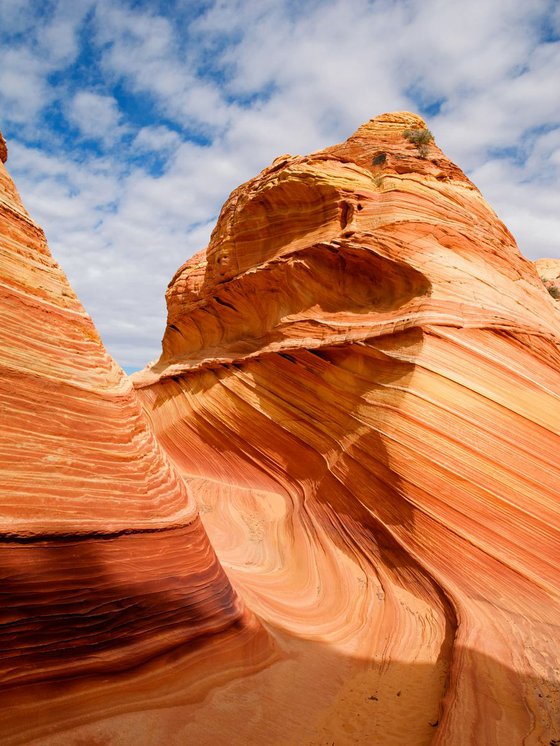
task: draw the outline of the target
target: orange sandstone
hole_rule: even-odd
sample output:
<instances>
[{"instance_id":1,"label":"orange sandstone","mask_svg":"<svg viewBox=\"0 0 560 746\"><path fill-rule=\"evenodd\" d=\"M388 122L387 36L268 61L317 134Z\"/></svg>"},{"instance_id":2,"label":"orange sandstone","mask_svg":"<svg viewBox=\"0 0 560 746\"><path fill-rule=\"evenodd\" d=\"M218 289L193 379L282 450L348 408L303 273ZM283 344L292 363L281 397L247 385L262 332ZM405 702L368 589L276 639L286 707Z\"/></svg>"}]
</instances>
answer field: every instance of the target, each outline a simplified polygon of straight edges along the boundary
<instances>
[{"instance_id":1,"label":"orange sandstone","mask_svg":"<svg viewBox=\"0 0 560 746\"><path fill-rule=\"evenodd\" d=\"M7 160L8 153L7 152L7 146L4 138L1 132L0 135L0 161L4 164Z\"/></svg>"},{"instance_id":2,"label":"orange sandstone","mask_svg":"<svg viewBox=\"0 0 560 746\"><path fill-rule=\"evenodd\" d=\"M71 698L66 698L73 681L86 677L113 676L150 662L154 657L235 628L242 637L247 626L255 625L244 611L210 545L189 490L154 437L129 379L107 354L92 323L48 249L43 232L28 215L4 166L0 164L0 582L3 597L0 612L0 688L3 705L0 721L1 743L25 743L49 721L59 705L65 716L54 716L58 727L75 714Z\"/></svg>"},{"instance_id":3,"label":"orange sandstone","mask_svg":"<svg viewBox=\"0 0 560 746\"><path fill-rule=\"evenodd\" d=\"M413 114L386 114L363 125L348 141L306 157L284 156L254 179L235 190L223 208L208 247L178 270L167 291L168 319L161 359L134 379L158 438L195 490L211 540L239 592L269 625L304 643L294 656L317 672L315 684L301 676L302 691L295 695L278 685L278 706L266 709L266 723L242 728L228 743L367 744L537 744L560 738L558 687L560 561L559 528L560 328L557 313L532 264L521 256L512 237L467 177L431 142L424 156L403 134L406 129L424 129L425 123ZM212 703L201 714L233 729L236 718ZM196 741L204 736L194 725L186 731Z\"/></svg>"},{"instance_id":4,"label":"orange sandstone","mask_svg":"<svg viewBox=\"0 0 560 746\"><path fill-rule=\"evenodd\" d=\"M0 348L14 377L1 393L12 431L0 451L7 476L5 515L9 599L18 597L21 577L28 622L8 638L10 676L29 678L40 697L27 730L15 722L31 705L13 695L5 742L70 743L343 745L353 744L471 746L551 743L560 738L558 667L560 600L559 505L560 326L558 313L532 264L520 256L513 239L471 182L433 143L420 150L403 133L426 126L418 116L399 112L371 119L343 144L303 157L282 156L256 178L235 190L224 206L208 247L179 268L167 292L168 318L161 359L134 378L138 397L105 351L2 170L2 196L10 207L3 266L10 296L1 308ZM239 604L214 557L178 471L196 500L213 547L244 604L264 622L268 641ZM53 662L40 656L19 665L15 652L32 650L36 620L42 635L54 630ZM76 683L49 695L46 680L62 676L60 635L71 635L66 660ZM190 631L224 630L203 646L193 644ZM179 638L192 641L185 659L169 649ZM22 574L14 549L34 547ZM98 591L104 613L98 616L92 600ZM87 554L72 549L83 535ZM22 333L20 296L27 314ZM90 634L92 658L82 645Z\"/></svg>"}]
</instances>

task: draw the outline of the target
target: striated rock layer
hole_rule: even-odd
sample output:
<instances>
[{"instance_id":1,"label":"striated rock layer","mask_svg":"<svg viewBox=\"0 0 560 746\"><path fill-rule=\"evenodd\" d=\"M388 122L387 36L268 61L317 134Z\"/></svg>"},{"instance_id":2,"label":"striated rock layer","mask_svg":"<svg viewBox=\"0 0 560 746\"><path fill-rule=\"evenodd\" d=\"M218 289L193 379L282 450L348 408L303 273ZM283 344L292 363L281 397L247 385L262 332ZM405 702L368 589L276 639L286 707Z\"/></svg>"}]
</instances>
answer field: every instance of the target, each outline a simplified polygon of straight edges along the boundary
<instances>
[{"instance_id":1,"label":"striated rock layer","mask_svg":"<svg viewBox=\"0 0 560 746\"><path fill-rule=\"evenodd\" d=\"M194 640L234 628L242 638L254 624L244 611L210 545L191 494L154 437L129 379L106 353L93 325L49 251L43 233L26 212L4 166L0 164L0 583L0 688L3 705L0 721L1 743L26 743L37 729L54 718L57 727L80 708L72 699L71 681L129 670Z\"/></svg>"},{"instance_id":2,"label":"striated rock layer","mask_svg":"<svg viewBox=\"0 0 560 746\"><path fill-rule=\"evenodd\" d=\"M397 112L367 122L346 142L306 157L283 156L228 198L208 247L180 268L168 290L168 322L160 360L135 377L137 392L104 351L91 323L46 249L43 235L26 214L4 169L0 167L2 278L0 302L2 560L3 603L0 628L3 711L0 720L1 743L178 745L409 746L553 745L560 739L559 664L560 575L559 518L560 325L557 308L532 265L520 255L511 236L463 173L428 139L404 133L426 127L417 116Z\"/></svg>"},{"instance_id":3,"label":"striated rock layer","mask_svg":"<svg viewBox=\"0 0 560 746\"><path fill-rule=\"evenodd\" d=\"M159 440L193 487L212 543L238 590L292 657L292 667L263 672L256 689L239 683L214 695L180 733L191 743L342 744L550 744L559 739L560 562L559 529L560 326L557 311L531 263L521 257L512 237L467 177L432 143L418 148L404 132L426 128L417 116L397 112L369 121L344 143L306 157L282 156L253 180L235 190L224 206L208 247L180 268L167 290L168 318L161 359L134 379Z\"/></svg>"}]
</instances>

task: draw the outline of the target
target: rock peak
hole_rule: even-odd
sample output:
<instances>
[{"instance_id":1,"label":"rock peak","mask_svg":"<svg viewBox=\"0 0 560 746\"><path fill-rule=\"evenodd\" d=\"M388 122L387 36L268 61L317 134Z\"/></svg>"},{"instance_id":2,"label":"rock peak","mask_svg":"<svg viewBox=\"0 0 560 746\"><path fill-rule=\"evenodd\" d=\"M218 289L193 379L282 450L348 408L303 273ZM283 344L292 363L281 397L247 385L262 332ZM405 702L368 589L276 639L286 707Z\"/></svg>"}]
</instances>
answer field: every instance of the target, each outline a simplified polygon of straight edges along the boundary
<instances>
[{"instance_id":1,"label":"rock peak","mask_svg":"<svg viewBox=\"0 0 560 746\"><path fill-rule=\"evenodd\" d=\"M415 113L407 111L399 111L395 112L388 112L377 116L369 120L369 123L382 124L394 124L399 126L425 128L427 126L425 120L419 115Z\"/></svg>"},{"instance_id":2,"label":"rock peak","mask_svg":"<svg viewBox=\"0 0 560 746\"><path fill-rule=\"evenodd\" d=\"M425 120L417 114L406 111L399 111L385 113L371 119L359 127L351 138L358 136L368 135L373 137L377 137L390 134L396 134L408 129L428 129Z\"/></svg>"},{"instance_id":3,"label":"rock peak","mask_svg":"<svg viewBox=\"0 0 560 746\"><path fill-rule=\"evenodd\" d=\"M223 209L207 249L182 266L167 290L169 318L160 361L134 379L157 435L187 476L196 474L195 497L208 508L203 518L217 552L270 626L321 642L315 687L332 676L323 659L329 645L347 657L340 674L339 707L319 714L310 697L293 695L293 677L286 685L285 707L275 714L283 735L270 743L332 742L402 744L404 729L400 693L422 716L406 723L406 744L520 743L533 728L536 743L556 743L557 702L558 616L560 515L557 506L560 384L560 318L531 264L521 256L510 233L461 170L437 147L420 116L399 111L371 119L344 142L306 156L282 159L234 191ZM348 702L356 703L367 657L372 661L354 730L348 731ZM389 714L380 731L374 722L383 698ZM423 660L419 678L405 662ZM259 743L255 731L236 743ZM301 725L321 721L322 733ZM379 661L384 673L373 683Z\"/></svg>"},{"instance_id":4,"label":"rock peak","mask_svg":"<svg viewBox=\"0 0 560 746\"><path fill-rule=\"evenodd\" d=\"M48 249L44 234L26 212L5 167L0 166L0 583L3 593L0 614L0 677L4 702L7 689L131 668L197 638L242 622L242 609L211 547L186 484L158 444L127 377L107 354L95 328ZM0 742L8 743L5 720L0 715ZM161 562L161 546L166 546L167 558Z\"/></svg>"}]
</instances>

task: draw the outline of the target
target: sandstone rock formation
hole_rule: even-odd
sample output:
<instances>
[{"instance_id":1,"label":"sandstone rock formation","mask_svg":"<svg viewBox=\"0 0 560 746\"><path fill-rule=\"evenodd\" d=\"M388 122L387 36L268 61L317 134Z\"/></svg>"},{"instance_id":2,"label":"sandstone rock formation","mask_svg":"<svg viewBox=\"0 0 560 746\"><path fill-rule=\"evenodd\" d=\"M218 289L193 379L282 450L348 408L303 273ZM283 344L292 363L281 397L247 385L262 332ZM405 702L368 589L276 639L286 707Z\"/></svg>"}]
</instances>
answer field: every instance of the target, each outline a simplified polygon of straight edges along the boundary
<instances>
[{"instance_id":1,"label":"sandstone rock formation","mask_svg":"<svg viewBox=\"0 0 560 746\"><path fill-rule=\"evenodd\" d=\"M303 745L464 746L554 743L559 737L560 514L559 507L560 321L534 266L520 255L512 237L465 175L432 142L420 149L403 132L426 128L414 114L396 113L372 119L344 143L304 157L283 156L228 198L208 246L179 269L167 290L168 318L161 359L134 378L138 397L99 343L92 325L45 248L43 236L25 212L2 168L0 190L5 208L0 338L3 372L0 400L9 428L0 433L5 557L0 565L6 591L4 689L10 709L3 726L4 743L92 744ZM232 591L196 518L195 499L210 541L239 596L263 623L266 636ZM219 631L204 644L192 636Z\"/></svg>"},{"instance_id":2,"label":"sandstone rock formation","mask_svg":"<svg viewBox=\"0 0 560 746\"><path fill-rule=\"evenodd\" d=\"M161 359L135 379L159 440L194 487L211 540L239 592L269 625L298 641L299 648L287 647L301 664L293 685L273 679L278 701L263 706L261 722L239 727L234 717L207 706L205 715L237 730L229 743L527 744L547 743L560 735L558 722L559 566L560 326L552 304L531 263L521 256L509 232L462 172L432 143L424 157L402 132L426 126L412 114L392 114L367 122L345 143L305 157L285 156L232 194L223 209L208 248L181 266L167 290L168 320ZM204 733L194 726L188 732L197 743Z\"/></svg>"},{"instance_id":3,"label":"sandstone rock formation","mask_svg":"<svg viewBox=\"0 0 560 746\"><path fill-rule=\"evenodd\" d=\"M27 743L35 730L54 716L58 728L73 715L70 679L105 676L138 667L161 654L180 650L186 643L235 628L243 636L254 623L247 616L211 548L186 485L155 440L129 379L107 354L92 323L48 249L44 235L25 210L4 166L0 164L0 583L0 685L3 707L0 716L0 743ZM40 703L50 702L43 712L35 711Z\"/></svg>"}]
</instances>

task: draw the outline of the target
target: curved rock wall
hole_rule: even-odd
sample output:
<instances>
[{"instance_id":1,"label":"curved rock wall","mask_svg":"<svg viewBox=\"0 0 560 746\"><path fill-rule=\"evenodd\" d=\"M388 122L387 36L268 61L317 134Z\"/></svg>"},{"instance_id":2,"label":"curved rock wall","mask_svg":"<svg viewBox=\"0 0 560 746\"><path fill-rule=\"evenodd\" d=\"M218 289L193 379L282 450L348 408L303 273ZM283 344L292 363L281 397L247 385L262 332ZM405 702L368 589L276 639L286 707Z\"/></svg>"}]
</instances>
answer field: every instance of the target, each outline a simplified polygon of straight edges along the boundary
<instances>
[{"instance_id":1,"label":"curved rock wall","mask_svg":"<svg viewBox=\"0 0 560 746\"><path fill-rule=\"evenodd\" d=\"M431 142L424 153L405 137L405 130L426 128L413 114L392 114L367 122L345 143L305 157L285 156L233 193L223 209L208 248L188 261L176 274L167 293L169 316L160 361L134 378L159 440L194 487L211 540L241 595L273 627L300 643L301 665L316 666L322 699L292 697L278 685L278 707L269 707L266 731L246 729L232 743L279 743L487 744L546 743L558 733L559 510L560 328L555 308L532 266L518 251L512 237L473 185Z\"/></svg>"}]
</instances>

